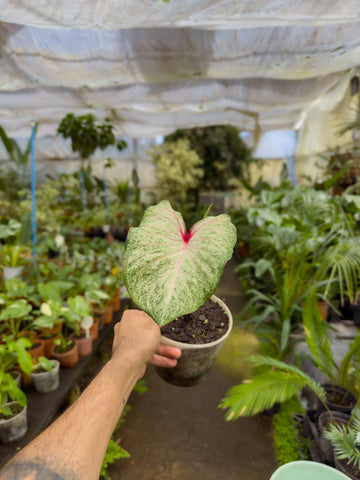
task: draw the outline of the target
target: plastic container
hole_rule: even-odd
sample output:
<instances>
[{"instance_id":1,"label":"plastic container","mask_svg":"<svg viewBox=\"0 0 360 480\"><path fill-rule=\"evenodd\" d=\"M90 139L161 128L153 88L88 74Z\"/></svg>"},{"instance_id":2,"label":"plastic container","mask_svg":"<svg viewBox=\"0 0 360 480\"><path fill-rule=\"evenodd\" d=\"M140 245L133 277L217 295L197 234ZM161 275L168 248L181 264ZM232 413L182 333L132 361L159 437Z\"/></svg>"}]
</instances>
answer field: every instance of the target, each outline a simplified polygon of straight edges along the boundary
<instances>
[{"instance_id":1,"label":"plastic container","mask_svg":"<svg viewBox=\"0 0 360 480\"><path fill-rule=\"evenodd\" d=\"M274 472L270 479L271 480L349 480L349 477L335 469L327 465L310 461L304 461L300 460L300 461L291 462L283 465Z\"/></svg>"}]
</instances>

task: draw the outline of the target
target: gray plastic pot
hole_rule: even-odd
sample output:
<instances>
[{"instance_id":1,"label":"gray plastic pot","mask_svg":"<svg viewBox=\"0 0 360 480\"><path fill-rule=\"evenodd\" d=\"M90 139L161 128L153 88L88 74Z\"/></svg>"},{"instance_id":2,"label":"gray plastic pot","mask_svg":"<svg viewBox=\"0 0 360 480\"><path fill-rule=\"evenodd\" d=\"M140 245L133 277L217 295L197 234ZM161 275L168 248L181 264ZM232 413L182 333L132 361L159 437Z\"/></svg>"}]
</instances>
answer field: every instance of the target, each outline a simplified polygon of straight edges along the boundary
<instances>
[{"instance_id":1,"label":"gray plastic pot","mask_svg":"<svg viewBox=\"0 0 360 480\"><path fill-rule=\"evenodd\" d=\"M11 267L4 266L3 269L4 280L7 281L13 278L18 277L21 275L23 268L23 266Z\"/></svg>"},{"instance_id":2,"label":"gray plastic pot","mask_svg":"<svg viewBox=\"0 0 360 480\"><path fill-rule=\"evenodd\" d=\"M194 386L204 381L211 369L217 355L223 345L225 340L231 332L233 324L232 314L226 305L217 297L214 294L211 298L212 301L220 305L228 316L229 322L228 329L222 337L213 342L205 344L188 344L172 340L164 336L161 337L161 343L182 349L182 354L177 363L177 367L171 368L154 367L156 371L162 379L176 386Z\"/></svg>"},{"instance_id":3,"label":"gray plastic pot","mask_svg":"<svg viewBox=\"0 0 360 480\"><path fill-rule=\"evenodd\" d=\"M59 370L60 362L54 359L49 361L55 366L51 371L34 371L30 374L33 381L35 389L40 393L47 393L56 390L59 386Z\"/></svg>"},{"instance_id":4,"label":"gray plastic pot","mask_svg":"<svg viewBox=\"0 0 360 480\"><path fill-rule=\"evenodd\" d=\"M10 418L6 419L0 419L0 441L3 443L9 443L20 439L24 436L27 431L27 408L25 405L18 414ZM2 406L12 406L18 403L14 401L15 402L10 402Z\"/></svg>"}]
</instances>

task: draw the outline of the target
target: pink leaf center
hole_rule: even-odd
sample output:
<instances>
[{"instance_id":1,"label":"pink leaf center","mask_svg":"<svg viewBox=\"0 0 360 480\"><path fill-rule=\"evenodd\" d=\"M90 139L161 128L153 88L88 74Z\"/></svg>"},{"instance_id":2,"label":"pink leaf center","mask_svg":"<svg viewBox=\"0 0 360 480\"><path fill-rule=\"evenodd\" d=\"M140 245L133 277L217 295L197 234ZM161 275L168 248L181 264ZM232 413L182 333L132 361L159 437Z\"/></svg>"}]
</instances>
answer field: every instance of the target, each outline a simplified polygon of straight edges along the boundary
<instances>
[{"instance_id":1,"label":"pink leaf center","mask_svg":"<svg viewBox=\"0 0 360 480\"><path fill-rule=\"evenodd\" d=\"M186 244L189 242L193 235L193 232L190 230L187 234L186 229L183 231L181 231L181 234L183 239Z\"/></svg>"}]
</instances>

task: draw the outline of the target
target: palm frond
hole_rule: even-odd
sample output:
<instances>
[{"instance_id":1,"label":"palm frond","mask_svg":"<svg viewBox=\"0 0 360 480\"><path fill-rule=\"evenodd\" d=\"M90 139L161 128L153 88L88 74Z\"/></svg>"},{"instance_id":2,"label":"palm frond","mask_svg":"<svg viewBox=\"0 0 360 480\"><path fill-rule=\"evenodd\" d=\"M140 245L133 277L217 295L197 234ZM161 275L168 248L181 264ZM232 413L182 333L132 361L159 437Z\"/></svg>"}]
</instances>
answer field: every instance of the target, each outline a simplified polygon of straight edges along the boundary
<instances>
[{"instance_id":1,"label":"palm frond","mask_svg":"<svg viewBox=\"0 0 360 480\"><path fill-rule=\"evenodd\" d=\"M327 377L331 378L336 367L331 350L326 329L327 329L327 324L321 318L318 310L316 293L312 291L306 298L304 303L303 318L303 322L307 345L309 349L314 363Z\"/></svg>"},{"instance_id":2,"label":"palm frond","mask_svg":"<svg viewBox=\"0 0 360 480\"><path fill-rule=\"evenodd\" d=\"M272 358L258 355L250 359L258 366L268 366L273 368L254 376L253 379L233 387L228 391L226 396L219 405L220 408L229 409L225 417L228 420L234 420L241 416L250 416L261 412L265 409L270 408L276 403L285 401L301 391L304 386L309 386L318 396L323 401L325 401L325 392L321 386L295 366L290 365Z\"/></svg>"},{"instance_id":3,"label":"palm frond","mask_svg":"<svg viewBox=\"0 0 360 480\"><path fill-rule=\"evenodd\" d=\"M344 385L348 372L350 369L354 357L357 361L360 354L360 332L357 332L356 336L349 346L346 354L342 360L340 364L339 373L339 378L338 382L340 385ZM360 427L359 430L360 432Z\"/></svg>"},{"instance_id":4,"label":"palm frond","mask_svg":"<svg viewBox=\"0 0 360 480\"><path fill-rule=\"evenodd\" d=\"M318 272L318 279L329 278L329 286L333 278L338 277L338 285L341 297L343 299L345 294L344 285L345 283L346 292L352 302L354 299L360 274L360 243L350 238L341 241L337 244L330 247L324 252Z\"/></svg>"},{"instance_id":5,"label":"palm frond","mask_svg":"<svg viewBox=\"0 0 360 480\"><path fill-rule=\"evenodd\" d=\"M356 446L356 434L355 430L346 428L346 425L336 424L329 424L329 430L325 430L323 433L324 438L330 441L334 449L335 454L338 459L347 459L347 463L352 465L360 470L360 452Z\"/></svg>"}]
</instances>

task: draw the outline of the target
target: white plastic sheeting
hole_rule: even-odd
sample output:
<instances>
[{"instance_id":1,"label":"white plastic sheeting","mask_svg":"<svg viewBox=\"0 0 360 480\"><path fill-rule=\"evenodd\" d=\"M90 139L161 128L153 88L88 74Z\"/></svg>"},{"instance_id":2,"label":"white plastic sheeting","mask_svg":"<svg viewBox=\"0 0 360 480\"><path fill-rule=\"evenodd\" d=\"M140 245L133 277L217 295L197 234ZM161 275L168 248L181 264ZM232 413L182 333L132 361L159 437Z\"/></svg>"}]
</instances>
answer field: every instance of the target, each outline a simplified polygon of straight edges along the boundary
<instances>
[{"instance_id":1,"label":"white plastic sheeting","mask_svg":"<svg viewBox=\"0 0 360 480\"><path fill-rule=\"evenodd\" d=\"M59 121L70 111L79 114L91 111L100 119L110 115L116 125L118 133L132 137L152 137L169 133L176 128L222 124L233 124L243 130L255 131L257 139L262 131L301 128L312 108L322 109L331 96L334 109L342 100L350 78L355 73L360 62L360 17L359 0L243 0L172 0L165 2L158 0L102 0L86 2L82 0L0 0L0 124L14 137L28 137L30 121L39 121L38 142L44 137L49 158L58 156L57 146L51 147L45 137L54 138Z\"/></svg>"}]
</instances>

